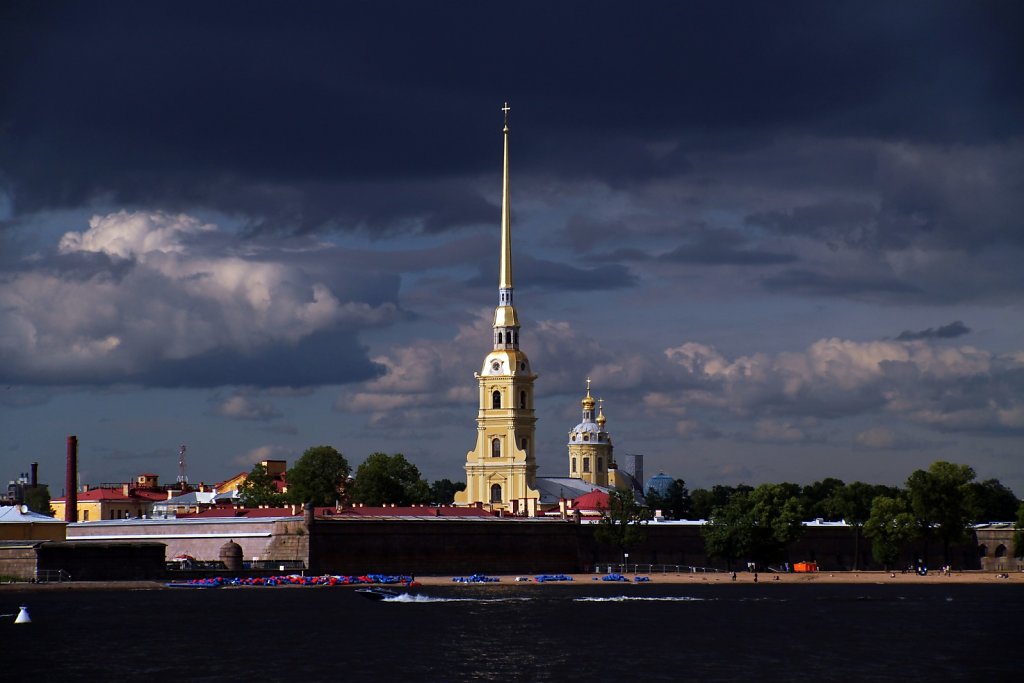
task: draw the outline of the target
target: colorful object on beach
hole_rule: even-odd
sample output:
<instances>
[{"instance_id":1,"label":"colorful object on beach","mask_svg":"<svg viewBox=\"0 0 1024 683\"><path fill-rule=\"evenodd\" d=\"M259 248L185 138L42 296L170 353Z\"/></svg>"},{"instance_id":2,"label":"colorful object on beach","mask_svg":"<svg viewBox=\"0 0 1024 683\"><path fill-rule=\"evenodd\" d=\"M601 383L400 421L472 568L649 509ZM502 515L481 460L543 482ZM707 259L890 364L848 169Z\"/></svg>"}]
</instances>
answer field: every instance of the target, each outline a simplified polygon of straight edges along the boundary
<instances>
[{"instance_id":1,"label":"colorful object on beach","mask_svg":"<svg viewBox=\"0 0 1024 683\"><path fill-rule=\"evenodd\" d=\"M381 584L404 584L408 586L416 585L411 576L395 575L368 574L359 576L331 575L313 576L289 575L262 577L217 577L191 580L186 582L173 582L165 585L175 588L213 588L225 586L323 586Z\"/></svg>"},{"instance_id":2,"label":"colorful object on beach","mask_svg":"<svg viewBox=\"0 0 1024 683\"><path fill-rule=\"evenodd\" d=\"M627 582L630 580L623 575L618 573L610 573L601 578L602 581Z\"/></svg>"},{"instance_id":3,"label":"colorful object on beach","mask_svg":"<svg viewBox=\"0 0 1024 683\"><path fill-rule=\"evenodd\" d=\"M469 577L453 577L452 581L458 583L487 583L498 582L501 580L496 577L491 577L480 574L474 574Z\"/></svg>"},{"instance_id":4,"label":"colorful object on beach","mask_svg":"<svg viewBox=\"0 0 1024 683\"><path fill-rule=\"evenodd\" d=\"M564 574L560 574L554 575L547 574L543 575L537 575L534 580L539 583L557 581L573 581L572 577Z\"/></svg>"},{"instance_id":5,"label":"colorful object on beach","mask_svg":"<svg viewBox=\"0 0 1024 683\"><path fill-rule=\"evenodd\" d=\"M634 576L634 581L638 583L645 582L649 582L651 577L647 576Z\"/></svg>"}]
</instances>

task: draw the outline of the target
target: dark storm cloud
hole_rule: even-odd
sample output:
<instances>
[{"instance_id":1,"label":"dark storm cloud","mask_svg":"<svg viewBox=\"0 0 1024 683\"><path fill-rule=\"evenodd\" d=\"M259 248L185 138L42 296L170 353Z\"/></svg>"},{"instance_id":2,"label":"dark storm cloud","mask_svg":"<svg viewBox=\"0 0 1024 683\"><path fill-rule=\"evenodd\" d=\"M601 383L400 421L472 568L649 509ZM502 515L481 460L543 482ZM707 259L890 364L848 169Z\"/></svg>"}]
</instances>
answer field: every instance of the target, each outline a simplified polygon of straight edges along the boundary
<instances>
[{"instance_id":1,"label":"dark storm cloud","mask_svg":"<svg viewBox=\"0 0 1024 683\"><path fill-rule=\"evenodd\" d=\"M922 294L920 289L911 284L889 277L878 278L869 276L843 275L834 275L801 269L788 269L780 273L762 278L762 286L769 291L795 293L813 296L872 297L915 298Z\"/></svg>"},{"instance_id":2,"label":"dark storm cloud","mask_svg":"<svg viewBox=\"0 0 1024 683\"><path fill-rule=\"evenodd\" d=\"M522 255L515 258L514 276L516 281L526 283L521 287L529 289L574 290L607 290L631 287L637 283L637 278L627 267L620 265L607 265L594 268L580 268L567 264L544 259L538 259L528 255ZM474 288L493 286L496 281L496 274L487 269L467 283Z\"/></svg>"},{"instance_id":3,"label":"dark storm cloud","mask_svg":"<svg viewBox=\"0 0 1024 683\"><path fill-rule=\"evenodd\" d=\"M926 330L918 331L905 330L896 337L896 341L909 341L931 339L951 339L971 333L971 329L965 325L962 321L955 321L946 325L935 328L927 328Z\"/></svg>"},{"instance_id":4,"label":"dark storm cloud","mask_svg":"<svg viewBox=\"0 0 1024 683\"><path fill-rule=\"evenodd\" d=\"M1020 44L1013 33L1024 11L1017 3L907 3L896 6L787 3L730 5L653 3L625 9L618 3L424 5L369 3L285 6L279 3L7 3L0 12L0 77L5 95L0 113L4 172L17 212L81 205L102 196L169 207L190 201L249 213L254 225L287 223L303 231L392 215L400 229L438 230L477 219L477 210L442 202L419 209L388 192L346 192L347 183L387 179L444 178L494 173L493 156L480 151L497 140L498 102L513 100L513 123L530 131L515 150L518 168L615 181L688 172L689 162L680 152L644 152L645 144L680 139L688 150L749 147L794 130L828 136L858 136L946 143L996 141L1021 131ZM261 187L291 190L287 211L260 203Z\"/></svg>"},{"instance_id":5,"label":"dark storm cloud","mask_svg":"<svg viewBox=\"0 0 1024 683\"><path fill-rule=\"evenodd\" d=\"M766 266L791 263L798 260L796 255L766 249L734 230L714 229L704 225L679 228L678 232L686 235L682 244L668 251L654 254L637 249L618 249L610 253L593 255L592 260L598 262L644 262L651 261L670 264L717 266Z\"/></svg>"},{"instance_id":6,"label":"dark storm cloud","mask_svg":"<svg viewBox=\"0 0 1024 683\"><path fill-rule=\"evenodd\" d=\"M698 239L689 244L681 246L656 258L661 262L700 265L730 265L753 266L790 263L798 259L793 255L749 247L738 235L724 231L713 232L706 232Z\"/></svg>"}]
</instances>

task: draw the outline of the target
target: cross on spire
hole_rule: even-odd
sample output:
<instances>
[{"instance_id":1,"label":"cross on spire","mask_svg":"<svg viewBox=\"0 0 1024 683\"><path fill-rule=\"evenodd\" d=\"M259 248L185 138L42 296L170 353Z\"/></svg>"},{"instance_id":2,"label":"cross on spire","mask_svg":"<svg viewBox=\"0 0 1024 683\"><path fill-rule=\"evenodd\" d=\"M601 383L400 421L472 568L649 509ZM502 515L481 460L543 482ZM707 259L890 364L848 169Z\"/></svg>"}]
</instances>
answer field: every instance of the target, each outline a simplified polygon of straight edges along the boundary
<instances>
[{"instance_id":1,"label":"cross on spire","mask_svg":"<svg viewBox=\"0 0 1024 683\"><path fill-rule=\"evenodd\" d=\"M588 376L586 379L587 387L587 392L588 396L590 394L590 390L591 380Z\"/></svg>"},{"instance_id":2,"label":"cross on spire","mask_svg":"<svg viewBox=\"0 0 1024 683\"><path fill-rule=\"evenodd\" d=\"M506 100L501 110L503 111L504 115L504 124L507 128L508 120L508 115L510 108Z\"/></svg>"}]
</instances>

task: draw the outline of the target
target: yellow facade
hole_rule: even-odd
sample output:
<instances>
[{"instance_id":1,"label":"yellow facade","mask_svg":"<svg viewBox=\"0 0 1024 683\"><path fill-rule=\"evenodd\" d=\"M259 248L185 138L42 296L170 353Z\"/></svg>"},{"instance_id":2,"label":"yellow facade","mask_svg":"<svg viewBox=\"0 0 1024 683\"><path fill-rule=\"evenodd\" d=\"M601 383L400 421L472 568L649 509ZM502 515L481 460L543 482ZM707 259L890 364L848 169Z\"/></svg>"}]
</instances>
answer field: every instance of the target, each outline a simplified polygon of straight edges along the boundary
<instances>
[{"instance_id":1,"label":"yellow facade","mask_svg":"<svg viewBox=\"0 0 1024 683\"><path fill-rule=\"evenodd\" d=\"M77 500L77 522L87 522L103 520L133 518L141 517L148 514L153 504L150 500L116 497L118 498L104 498L92 500ZM64 520L66 501L57 499L51 502L51 509L55 511L54 518Z\"/></svg>"},{"instance_id":2,"label":"yellow facade","mask_svg":"<svg viewBox=\"0 0 1024 683\"><path fill-rule=\"evenodd\" d=\"M537 513L540 495L534 487L536 482L534 383L537 375L533 374L528 358L519 348L519 322L513 301L511 246L511 228L508 183L508 128L506 119L504 130L503 194L499 288L499 303L495 310L493 322L493 349L484 360L481 371L475 374L479 391L476 446L467 453L465 468L467 488L456 495L455 504L468 505L478 504L488 509L532 516Z\"/></svg>"},{"instance_id":3,"label":"yellow facade","mask_svg":"<svg viewBox=\"0 0 1024 683\"><path fill-rule=\"evenodd\" d=\"M582 421L570 431L568 437L569 477L579 478L588 483L599 486L615 486L610 479L618 473L613 458L613 448L611 439L605 428L606 419L602 409L595 419L594 409L595 402L590 393L590 380L587 379L587 395L581 400L582 412Z\"/></svg>"}]
</instances>

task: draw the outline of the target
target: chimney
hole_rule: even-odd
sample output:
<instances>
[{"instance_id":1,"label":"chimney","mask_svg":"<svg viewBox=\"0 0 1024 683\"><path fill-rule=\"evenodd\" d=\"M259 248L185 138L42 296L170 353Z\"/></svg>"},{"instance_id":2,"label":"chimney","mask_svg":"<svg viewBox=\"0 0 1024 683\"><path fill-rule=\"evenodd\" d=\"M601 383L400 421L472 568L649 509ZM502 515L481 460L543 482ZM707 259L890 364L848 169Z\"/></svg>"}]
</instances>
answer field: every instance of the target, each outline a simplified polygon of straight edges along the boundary
<instances>
[{"instance_id":1,"label":"chimney","mask_svg":"<svg viewBox=\"0 0 1024 683\"><path fill-rule=\"evenodd\" d=\"M37 488L38 484L38 463L36 462L31 463L31 467L30 484L31 488Z\"/></svg>"},{"instance_id":2,"label":"chimney","mask_svg":"<svg viewBox=\"0 0 1024 683\"><path fill-rule=\"evenodd\" d=\"M65 482L66 497L65 498L65 522L72 523L77 522L77 437L73 435L67 437L66 477Z\"/></svg>"},{"instance_id":3,"label":"chimney","mask_svg":"<svg viewBox=\"0 0 1024 683\"><path fill-rule=\"evenodd\" d=\"M126 497L130 495L130 485L129 483L125 483L123 484L122 485L122 494Z\"/></svg>"}]
</instances>

